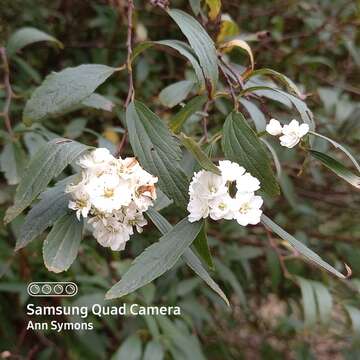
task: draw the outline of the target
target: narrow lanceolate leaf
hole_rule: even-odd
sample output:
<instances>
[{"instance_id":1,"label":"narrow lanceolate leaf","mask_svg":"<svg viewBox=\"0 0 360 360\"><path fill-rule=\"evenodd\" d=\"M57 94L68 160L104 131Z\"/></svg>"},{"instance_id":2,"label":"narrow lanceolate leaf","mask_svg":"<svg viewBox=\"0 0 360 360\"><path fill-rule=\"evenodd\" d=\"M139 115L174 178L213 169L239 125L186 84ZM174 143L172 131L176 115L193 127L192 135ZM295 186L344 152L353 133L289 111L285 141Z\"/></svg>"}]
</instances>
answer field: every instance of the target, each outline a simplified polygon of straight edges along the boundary
<instances>
[{"instance_id":1,"label":"narrow lanceolate leaf","mask_svg":"<svg viewBox=\"0 0 360 360\"><path fill-rule=\"evenodd\" d=\"M260 132L265 130L267 121L265 116L263 112L259 109L259 107L252 102L243 98L240 98L239 100L249 114L255 125L257 131Z\"/></svg>"},{"instance_id":2,"label":"narrow lanceolate leaf","mask_svg":"<svg viewBox=\"0 0 360 360\"><path fill-rule=\"evenodd\" d=\"M197 96L190 100L178 113L173 116L170 122L170 128L174 133L178 133L181 131L182 127L189 117L195 113L196 112L201 110L206 101L207 97L203 95L201 96Z\"/></svg>"},{"instance_id":3,"label":"narrow lanceolate leaf","mask_svg":"<svg viewBox=\"0 0 360 360\"><path fill-rule=\"evenodd\" d=\"M209 246L206 232L206 228L205 223L198 235L195 239L193 243L193 245L196 250L196 251L201 258L207 265L210 269L214 269L214 266Z\"/></svg>"},{"instance_id":4,"label":"narrow lanceolate leaf","mask_svg":"<svg viewBox=\"0 0 360 360\"><path fill-rule=\"evenodd\" d=\"M65 193L66 185L71 182L72 176L59 182L53 187L46 190L40 196L40 201L34 205L27 215L23 224L20 230L20 234L17 239L15 251L17 251L24 247L30 242L40 235L59 218L66 214L68 209L69 195Z\"/></svg>"},{"instance_id":5,"label":"narrow lanceolate leaf","mask_svg":"<svg viewBox=\"0 0 360 360\"><path fill-rule=\"evenodd\" d=\"M180 167L181 154L181 150L177 142L161 119L143 104L137 101L130 104L127 109L126 115L126 119L129 135L129 139L135 155L136 155L144 168L151 173L159 178L159 186L162 191L180 207L186 208L188 197L188 181L186 175Z\"/></svg>"},{"instance_id":6,"label":"narrow lanceolate leaf","mask_svg":"<svg viewBox=\"0 0 360 360\"><path fill-rule=\"evenodd\" d=\"M317 303L318 313L320 322L325 325L328 324L331 318L332 307L333 305L332 297L329 290L321 283L316 281L312 281L311 283L314 291Z\"/></svg>"},{"instance_id":7,"label":"narrow lanceolate leaf","mask_svg":"<svg viewBox=\"0 0 360 360\"><path fill-rule=\"evenodd\" d=\"M146 249L135 259L130 268L125 274L122 279L109 290L106 295L106 299L118 298L130 293L151 282L173 267L198 234L201 228L202 222L191 223L185 218L172 228L172 230L161 237L159 241Z\"/></svg>"},{"instance_id":8,"label":"narrow lanceolate leaf","mask_svg":"<svg viewBox=\"0 0 360 360\"><path fill-rule=\"evenodd\" d=\"M98 64L85 64L75 67L71 67L63 70L57 73L55 72L47 76L44 81L33 93L31 97L26 104L23 114L23 121L28 125L35 121L40 121L48 117L53 117L61 115L76 108L95 91L98 86L100 85L118 69Z\"/></svg>"},{"instance_id":9,"label":"narrow lanceolate leaf","mask_svg":"<svg viewBox=\"0 0 360 360\"><path fill-rule=\"evenodd\" d=\"M181 55L185 57L191 64L194 70L200 85L203 89L205 86L205 81L203 73L199 63L197 59L190 46L186 43L182 41L176 40L163 40L154 42L148 41L138 44L134 49L132 55L132 61L134 61L140 54L146 50L155 46L168 47L176 51Z\"/></svg>"},{"instance_id":10,"label":"narrow lanceolate leaf","mask_svg":"<svg viewBox=\"0 0 360 360\"><path fill-rule=\"evenodd\" d=\"M203 266L200 260L190 248L187 248L182 256L182 258L186 263L206 284L223 299L227 306L231 306L225 294L218 285L211 277ZM157 211L151 208L147 212L147 214L151 220L161 233L164 235L172 230L172 225Z\"/></svg>"},{"instance_id":11,"label":"narrow lanceolate leaf","mask_svg":"<svg viewBox=\"0 0 360 360\"><path fill-rule=\"evenodd\" d=\"M115 104L111 101L105 97L99 94L95 93L93 93L82 101L81 104L85 106L94 108L99 110L103 110L111 112Z\"/></svg>"},{"instance_id":12,"label":"narrow lanceolate leaf","mask_svg":"<svg viewBox=\"0 0 360 360\"><path fill-rule=\"evenodd\" d=\"M76 258L82 237L83 226L83 222L77 219L74 213L66 214L55 222L54 226L44 241L43 250L44 263L48 270L57 273L68 270L68 269Z\"/></svg>"},{"instance_id":13,"label":"narrow lanceolate leaf","mask_svg":"<svg viewBox=\"0 0 360 360\"><path fill-rule=\"evenodd\" d=\"M233 112L228 115L224 125L222 144L225 155L228 159L238 163L242 166L260 181L262 190L270 196L275 196L279 194L279 187L276 181L271 165L270 160L262 144L257 136L250 126L249 126L241 113Z\"/></svg>"},{"instance_id":14,"label":"narrow lanceolate leaf","mask_svg":"<svg viewBox=\"0 0 360 360\"><path fill-rule=\"evenodd\" d=\"M58 138L52 140L41 147L32 158L28 166L24 171L24 175L19 184L16 191L14 205L7 210L4 221L7 223L11 221L16 217L33 202L40 193L45 190L50 181L61 173L67 165L71 163L84 152L89 149L89 147L75 141L63 138Z\"/></svg>"},{"instance_id":15,"label":"narrow lanceolate leaf","mask_svg":"<svg viewBox=\"0 0 360 360\"><path fill-rule=\"evenodd\" d=\"M202 168L206 170L210 171L218 175L221 175L221 173L217 166L213 163L209 157L205 154L197 143L190 137L182 133L181 133L179 137L182 143L187 149L194 157Z\"/></svg>"},{"instance_id":16,"label":"narrow lanceolate leaf","mask_svg":"<svg viewBox=\"0 0 360 360\"><path fill-rule=\"evenodd\" d=\"M317 136L329 142L336 148L342 151L351 161L359 172L360 172L360 166L359 164L352 154L342 145L332 139L329 138L321 134L319 134L315 132L310 132L310 134Z\"/></svg>"},{"instance_id":17,"label":"narrow lanceolate leaf","mask_svg":"<svg viewBox=\"0 0 360 360\"><path fill-rule=\"evenodd\" d=\"M309 328L315 325L317 321L317 312L315 296L312 286L311 281L305 279L297 276L298 283L299 283L302 295L303 308L304 316L304 320L305 326Z\"/></svg>"},{"instance_id":18,"label":"narrow lanceolate leaf","mask_svg":"<svg viewBox=\"0 0 360 360\"><path fill-rule=\"evenodd\" d=\"M18 51L28 45L33 43L45 41L54 43L61 48L63 48L62 43L54 37L42 31L35 28L29 27L25 27L15 31L10 37L6 49L9 57L13 55Z\"/></svg>"},{"instance_id":19,"label":"narrow lanceolate leaf","mask_svg":"<svg viewBox=\"0 0 360 360\"><path fill-rule=\"evenodd\" d=\"M344 307L346 310L348 314L351 321L353 332L354 330L355 335L358 340L360 339L360 311L357 307L350 305L345 305Z\"/></svg>"},{"instance_id":20,"label":"narrow lanceolate leaf","mask_svg":"<svg viewBox=\"0 0 360 360\"><path fill-rule=\"evenodd\" d=\"M219 275L224 282L228 282L232 287L239 299L240 303L244 306L246 306L246 297L243 289L240 283L235 275L230 268L226 266L221 262L217 259L215 258L214 260L215 266L219 274Z\"/></svg>"},{"instance_id":21,"label":"narrow lanceolate leaf","mask_svg":"<svg viewBox=\"0 0 360 360\"><path fill-rule=\"evenodd\" d=\"M251 78L251 77L260 75L263 76L270 76L276 79L283 85L291 92L300 98L302 98L302 95L300 91L294 82L290 79L284 75L274 70L268 68L264 68L262 69L256 70L250 73L247 77L247 79Z\"/></svg>"},{"instance_id":22,"label":"narrow lanceolate leaf","mask_svg":"<svg viewBox=\"0 0 360 360\"><path fill-rule=\"evenodd\" d=\"M191 80L183 80L174 83L166 87L160 92L159 97L161 104L167 107L171 108L177 105L181 102L185 100L190 92L194 86L194 82Z\"/></svg>"},{"instance_id":23,"label":"narrow lanceolate leaf","mask_svg":"<svg viewBox=\"0 0 360 360\"><path fill-rule=\"evenodd\" d=\"M326 262L318 255L280 227L265 215L263 214L261 218L262 223L284 240L288 242L303 256L308 260L312 262L338 277L343 279L346 277L338 271L333 267Z\"/></svg>"},{"instance_id":24,"label":"narrow lanceolate leaf","mask_svg":"<svg viewBox=\"0 0 360 360\"><path fill-rule=\"evenodd\" d=\"M157 340L151 340L151 341L147 343L144 353L143 360L163 360L165 356L165 352L163 346L161 342Z\"/></svg>"},{"instance_id":25,"label":"narrow lanceolate leaf","mask_svg":"<svg viewBox=\"0 0 360 360\"><path fill-rule=\"evenodd\" d=\"M168 13L177 24L189 42L199 61L206 79L211 85L211 92L215 91L218 80L218 67L217 56L215 46L212 40L203 27L191 16L181 10L175 9L171 10L168 10Z\"/></svg>"},{"instance_id":26,"label":"narrow lanceolate leaf","mask_svg":"<svg viewBox=\"0 0 360 360\"><path fill-rule=\"evenodd\" d=\"M358 189L360 189L360 177L349 170L345 166L335 159L323 153L314 150L310 150L310 154L316 159L318 160L325 166L332 171L338 176L349 183L350 184Z\"/></svg>"},{"instance_id":27,"label":"narrow lanceolate leaf","mask_svg":"<svg viewBox=\"0 0 360 360\"><path fill-rule=\"evenodd\" d=\"M163 334L165 334L170 341L173 346L167 345L172 355L171 359L183 360L187 359L196 360L204 360L206 359L204 355L198 339L196 336L188 331L185 324L180 322L171 321L167 316L161 316L157 315L156 319L161 329Z\"/></svg>"},{"instance_id":28,"label":"narrow lanceolate leaf","mask_svg":"<svg viewBox=\"0 0 360 360\"><path fill-rule=\"evenodd\" d=\"M10 141L6 143L0 156L0 169L4 174L7 181L9 185L15 185L19 183L27 161L26 154L21 145L19 141Z\"/></svg>"}]
</instances>

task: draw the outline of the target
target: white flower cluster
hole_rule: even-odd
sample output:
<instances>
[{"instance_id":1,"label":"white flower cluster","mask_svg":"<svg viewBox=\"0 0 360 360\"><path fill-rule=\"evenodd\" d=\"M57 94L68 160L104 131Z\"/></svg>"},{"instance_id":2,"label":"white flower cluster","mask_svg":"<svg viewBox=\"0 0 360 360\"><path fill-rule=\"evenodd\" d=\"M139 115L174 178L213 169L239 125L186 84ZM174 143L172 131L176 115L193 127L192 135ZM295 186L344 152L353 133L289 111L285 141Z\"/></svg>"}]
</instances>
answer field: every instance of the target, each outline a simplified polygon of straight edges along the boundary
<instances>
[{"instance_id":1,"label":"white flower cluster","mask_svg":"<svg viewBox=\"0 0 360 360\"><path fill-rule=\"evenodd\" d=\"M226 160L219 162L220 176L208 171L202 170L194 174L189 189L190 200L187 208L190 214L188 218L191 223L210 216L213 220L225 219L229 220L234 219L241 225L256 224L260 222L260 217L262 213L261 208L264 200L259 196L255 196L255 191L260 188L260 183L258 179L246 172L244 168L233 162Z\"/></svg>"},{"instance_id":2,"label":"white flower cluster","mask_svg":"<svg viewBox=\"0 0 360 360\"><path fill-rule=\"evenodd\" d=\"M282 127L279 121L275 119L271 119L269 123L266 127L266 131L271 135L276 136L283 135L280 138L280 144L285 147L292 148L299 143L301 138L307 134L309 130L309 125L304 123L300 125L298 121L294 119L287 125L285 125Z\"/></svg>"},{"instance_id":3,"label":"white flower cluster","mask_svg":"<svg viewBox=\"0 0 360 360\"><path fill-rule=\"evenodd\" d=\"M76 211L76 217L89 218L88 222L93 226L93 235L101 245L118 251L124 249L126 243L134 232L134 226L139 233L147 222L143 215L156 198L155 184L158 179L144 170L135 158L118 159L112 156L106 148L98 148L85 155L79 160L79 164L82 169L80 181L67 187L66 192L70 193L72 198L69 202L69 208Z\"/></svg>"}]
</instances>

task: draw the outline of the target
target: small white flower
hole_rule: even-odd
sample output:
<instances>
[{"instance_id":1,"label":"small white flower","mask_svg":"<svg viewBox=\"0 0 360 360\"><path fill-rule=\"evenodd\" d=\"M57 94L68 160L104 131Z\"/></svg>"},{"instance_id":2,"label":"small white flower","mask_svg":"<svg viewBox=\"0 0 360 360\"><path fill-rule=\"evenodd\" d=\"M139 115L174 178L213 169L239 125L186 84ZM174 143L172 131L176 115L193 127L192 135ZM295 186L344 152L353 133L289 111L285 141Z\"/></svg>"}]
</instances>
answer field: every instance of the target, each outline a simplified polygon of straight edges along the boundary
<instances>
[{"instance_id":1,"label":"small white flower","mask_svg":"<svg viewBox=\"0 0 360 360\"><path fill-rule=\"evenodd\" d=\"M250 224L254 225L260 222L260 218L262 213L261 207L263 203L262 198L253 194L249 193L250 194L238 194L236 197L236 201L234 201L234 217L239 224L243 226L246 226Z\"/></svg>"},{"instance_id":2,"label":"small white flower","mask_svg":"<svg viewBox=\"0 0 360 360\"><path fill-rule=\"evenodd\" d=\"M205 170L202 170L197 173L195 173L190 184L189 191L190 196L194 195L198 198L211 199L216 196L227 193L226 181L221 176Z\"/></svg>"},{"instance_id":3,"label":"small white flower","mask_svg":"<svg viewBox=\"0 0 360 360\"><path fill-rule=\"evenodd\" d=\"M138 233L142 233L143 229L141 228L147 225L147 221L144 216L142 212L138 211L137 207L136 207L135 203L131 203L127 210L126 214L124 218L124 223L131 227L135 226Z\"/></svg>"},{"instance_id":4,"label":"small white flower","mask_svg":"<svg viewBox=\"0 0 360 360\"><path fill-rule=\"evenodd\" d=\"M76 211L76 216L79 221L80 221L80 217L86 218L91 208L91 204L88 197L87 193L80 190L79 190L72 194L73 198L73 200L69 200L69 202L68 207L73 210Z\"/></svg>"},{"instance_id":5,"label":"small white flower","mask_svg":"<svg viewBox=\"0 0 360 360\"><path fill-rule=\"evenodd\" d=\"M297 145L300 141L300 139L308 133L309 129L309 125L304 123L300 125L298 121L294 119L288 125L284 125L283 130L282 129L283 136L280 137L280 144L285 147L292 148Z\"/></svg>"},{"instance_id":6,"label":"small white flower","mask_svg":"<svg viewBox=\"0 0 360 360\"><path fill-rule=\"evenodd\" d=\"M136 171L136 175L133 179L132 182L134 190L133 196L133 200L139 210L143 211L147 211L157 197L155 185L159 178L155 177L141 168Z\"/></svg>"},{"instance_id":7,"label":"small white flower","mask_svg":"<svg viewBox=\"0 0 360 360\"><path fill-rule=\"evenodd\" d=\"M222 160L224 161L219 161L219 166L217 167L221 170L221 175L225 181L234 181L239 177L245 173L245 169L238 164L230 161L228 160Z\"/></svg>"},{"instance_id":8,"label":"small white flower","mask_svg":"<svg viewBox=\"0 0 360 360\"><path fill-rule=\"evenodd\" d=\"M86 186L87 191L89 194L91 202L96 209L101 212L110 213L114 210L117 210L121 208L121 206L127 206L131 202L131 198L132 194L127 180L120 178L116 175L106 173L98 177L93 177Z\"/></svg>"},{"instance_id":9,"label":"small white flower","mask_svg":"<svg viewBox=\"0 0 360 360\"><path fill-rule=\"evenodd\" d=\"M233 204L234 200L229 194L226 194L215 197L213 200L209 201L210 208L210 212L209 213L211 218L214 220L226 219L229 220L233 219L234 215L233 214L233 209L234 205Z\"/></svg>"},{"instance_id":10,"label":"small white flower","mask_svg":"<svg viewBox=\"0 0 360 360\"><path fill-rule=\"evenodd\" d=\"M108 149L104 148L97 148L90 153L83 156L78 162L81 167L87 170L91 174L95 174L99 176L105 172L112 170L109 164L115 164L116 160L111 154Z\"/></svg>"},{"instance_id":11,"label":"small white flower","mask_svg":"<svg viewBox=\"0 0 360 360\"><path fill-rule=\"evenodd\" d=\"M266 126L266 132L267 132L271 135L276 136L281 135L283 129L279 121L275 119L271 119L269 123Z\"/></svg>"},{"instance_id":12,"label":"small white flower","mask_svg":"<svg viewBox=\"0 0 360 360\"><path fill-rule=\"evenodd\" d=\"M260 181L249 173L245 173L245 174L236 179L236 184L237 192L240 193L252 193L260 189Z\"/></svg>"},{"instance_id":13,"label":"small white flower","mask_svg":"<svg viewBox=\"0 0 360 360\"><path fill-rule=\"evenodd\" d=\"M76 212L76 216L80 222L80 217L86 218L91 208L91 204L88 193L87 194L84 184L86 183L82 178L81 181L75 184L70 184L66 187L65 192L70 193L71 197L69 201L68 207Z\"/></svg>"},{"instance_id":14,"label":"small white flower","mask_svg":"<svg viewBox=\"0 0 360 360\"><path fill-rule=\"evenodd\" d=\"M110 247L114 251L119 251L124 250L126 243L130 238L129 228L125 225L116 219L116 217L112 217L106 218L106 221L104 221L98 217L93 217L89 222L94 228L93 234L99 244L105 247Z\"/></svg>"},{"instance_id":15,"label":"small white flower","mask_svg":"<svg viewBox=\"0 0 360 360\"><path fill-rule=\"evenodd\" d=\"M190 200L188 204L187 209L189 212L188 218L190 222L195 222L201 219L201 218L205 218L208 217L209 213L209 209L208 200L195 197L190 197Z\"/></svg>"},{"instance_id":16,"label":"small white flower","mask_svg":"<svg viewBox=\"0 0 360 360\"><path fill-rule=\"evenodd\" d=\"M139 176L138 172L142 170L142 169L136 158L132 157L129 157L124 159L120 158L116 160L116 166L119 176L129 179L138 178Z\"/></svg>"}]
</instances>

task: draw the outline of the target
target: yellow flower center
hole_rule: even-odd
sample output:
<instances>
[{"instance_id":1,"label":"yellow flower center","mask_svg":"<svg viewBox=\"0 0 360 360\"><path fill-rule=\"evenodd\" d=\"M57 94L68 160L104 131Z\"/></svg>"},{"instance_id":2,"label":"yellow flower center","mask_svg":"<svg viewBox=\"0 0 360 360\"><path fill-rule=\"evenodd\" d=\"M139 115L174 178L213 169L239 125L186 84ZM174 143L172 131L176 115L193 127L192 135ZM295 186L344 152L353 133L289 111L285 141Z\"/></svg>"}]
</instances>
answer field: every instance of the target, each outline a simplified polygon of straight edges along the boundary
<instances>
[{"instance_id":1,"label":"yellow flower center","mask_svg":"<svg viewBox=\"0 0 360 360\"><path fill-rule=\"evenodd\" d=\"M113 196L114 194L114 189L110 188L106 188L104 191L104 196L107 198L109 198Z\"/></svg>"},{"instance_id":2,"label":"yellow flower center","mask_svg":"<svg viewBox=\"0 0 360 360\"><path fill-rule=\"evenodd\" d=\"M242 214L246 214L251 208L250 204L248 203L243 204L240 208L239 211Z\"/></svg>"}]
</instances>

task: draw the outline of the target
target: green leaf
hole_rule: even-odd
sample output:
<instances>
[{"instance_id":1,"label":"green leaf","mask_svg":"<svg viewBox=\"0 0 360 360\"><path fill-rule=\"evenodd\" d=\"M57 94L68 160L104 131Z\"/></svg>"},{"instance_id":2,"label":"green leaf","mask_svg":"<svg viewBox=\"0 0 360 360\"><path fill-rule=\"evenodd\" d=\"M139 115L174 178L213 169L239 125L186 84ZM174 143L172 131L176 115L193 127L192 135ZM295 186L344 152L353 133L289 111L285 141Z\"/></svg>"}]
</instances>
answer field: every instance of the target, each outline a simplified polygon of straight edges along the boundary
<instances>
[{"instance_id":1,"label":"green leaf","mask_svg":"<svg viewBox=\"0 0 360 360\"><path fill-rule=\"evenodd\" d=\"M140 338L136 335L131 335L122 343L120 347L116 352L111 358L111 360L141 360L142 354L142 344Z\"/></svg>"},{"instance_id":2,"label":"green leaf","mask_svg":"<svg viewBox=\"0 0 360 360\"><path fill-rule=\"evenodd\" d=\"M239 100L249 114L255 125L257 131L260 132L265 130L267 121L265 116L263 112L252 102L243 98L240 98Z\"/></svg>"},{"instance_id":3,"label":"green leaf","mask_svg":"<svg viewBox=\"0 0 360 360\"><path fill-rule=\"evenodd\" d=\"M227 306L231 306L225 294L218 285L210 276L198 258L190 248L187 248L182 256L182 257L185 262L207 285L223 299ZM147 214L151 220L163 235L170 231L172 229L172 225L158 212L151 208L147 212Z\"/></svg>"},{"instance_id":4,"label":"green leaf","mask_svg":"<svg viewBox=\"0 0 360 360\"><path fill-rule=\"evenodd\" d=\"M160 41L153 42L149 41L138 44L134 49L132 55L132 62L144 51L155 46L165 47L169 47L177 52L181 55L185 57L191 64L194 70L201 88L205 88L205 81L203 73L198 61L190 46L184 42L177 40L164 40Z\"/></svg>"},{"instance_id":5,"label":"green leaf","mask_svg":"<svg viewBox=\"0 0 360 360\"><path fill-rule=\"evenodd\" d=\"M129 133L129 139L133 150L143 167L148 171L159 178L159 186L162 191L180 207L186 208L188 200L188 180L180 165L181 155L181 150L175 139L171 134L166 126L157 115L140 102L136 101L128 106L126 113L126 120Z\"/></svg>"},{"instance_id":6,"label":"green leaf","mask_svg":"<svg viewBox=\"0 0 360 360\"><path fill-rule=\"evenodd\" d=\"M210 82L211 89L211 93L215 92L219 76L218 67L217 55L214 43L203 27L194 18L183 11L176 9L168 10L168 12L171 17L177 24L189 42L198 59L206 80Z\"/></svg>"},{"instance_id":7,"label":"green leaf","mask_svg":"<svg viewBox=\"0 0 360 360\"><path fill-rule=\"evenodd\" d=\"M199 110L201 110L206 101L207 97L205 96L197 96L190 100L177 114L173 116L170 122L170 129L175 133L179 133L183 125L189 117Z\"/></svg>"},{"instance_id":8,"label":"green leaf","mask_svg":"<svg viewBox=\"0 0 360 360\"><path fill-rule=\"evenodd\" d=\"M311 284L313 288L317 304L319 319L323 325L327 325L330 322L332 309L332 297L328 289L321 283L317 281L312 281Z\"/></svg>"},{"instance_id":9,"label":"green leaf","mask_svg":"<svg viewBox=\"0 0 360 360\"><path fill-rule=\"evenodd\" d=\"M6 48L7 53L10 58L13 55L19 50L28 45L38 42L46 41L55 43L58 47L63 48L62 43L54 37L42 31L35 28L29 27L26 27L19 29L12 34L9 39Z\"/></svg>"},{"instance_id":10,"label":"green leaf","mask_svg":"<svg viewBox=\"0 0 360 360\"><path fill-rule=\"evenodd\" d=\"M99 85L100 85L118 69L98 64L85 64L75 67L67 68L57 73L52 73L46 77L44 81L33 93L31 97L26 103L23 114L23 120L25 124L30 125L34 121L40 121L48 117L56 117L77 108L80 104L94 92Z\"/></svg>"},{"instance_id":11,"label":"green leaf","mask_svg":"<svg viewBox=\"0 0 360 360\"><path fill-rule=\"evenodd\" d=\"M359 164L352 154L343 146L337 142L321 134L319 134L315 132L310 132L310 134L314 135L323 139L329 142L336 148L341 150L351 161L359 172L360 172L360 166Z\"/></svg>"},{"instance_id":12,"label":"green leaf","mask_svg":"<svg viewBox=\"0 0 360 360\"><path fill-rule=\"evenodd\" d=\"M27 158L26 154L21 145L19 141L10 141L6 142L2 152L0 156L0 167L9 185L14 185L18 184L22 175L27 162Z\"/></svg>"},{"instance_id":13,"label":"green leaf","mask_svg":"<svg viewBox=\"0 0 360 360\"><path fill-rule=\"evenodd\" d=\"M115 104L111 101L105 97L99 94L95 93L93 93L88 97L84 99L81 103L82 105L100 110L111 112Z\"/></svg>"},{"instance_id":14,"label":"green leaf","mask_svg":"<svg viewBox=\"0 0 360 360\"><path fill-rule=\"evenodd\" d=\"M242 114L237 112L233 112L228 115L224 125L222 144L225 155L229 160L239 163L242 166L260 181L262 190L270 196L274 196L279 194L279 188L271 166L270 160L261 142L253 130L247 123Z\"/></svg>"},{"instance_id":15,"label":"green leaf","mask_svg":"<svg viewBox=\"0 0 360 360\"><path fill-rule=\"evenodd\" d=\"M244 95L249 93L253 93L259 96L263 96L268 98L282 103L286 106L295 107L299 113L303 121L308 124L311 130L315 129L315 125L312 113L305 102L297 97L282 90L274 87L264 86L256 86L252 87L246 87L241 94Z\"/></svg>"},{"instance_id":16,"label":"green leaf","mask_svg":"<svg viewBox=\"0 0 360 360\"><path fill-rule=\"evenodd\" d=\"M303 306L304 312L305 327L309 328L313 327L316 323L317 319L317 313L315 296L311 282L303 278L299 277L297 277L297 279L299 283L302 295Z\"/></svg>"},{"instance_id":17,"label":"green leaf","mask_svg":"<svg viewBox=\"0 0 360 360\"><path fill-rule=\"evenodd\" d=\"M38 85L42 82L42 78L38 70L18 56L13 56L11 60L18 65L21 70L30 78L34 81L34 83Z\"/></svg>"},{"instance_id":18,"label":"green leaf","mask_svg":"<svg viewBox=\"0 0 360 360\"><path fill-rule=\"evenodd\" d=\"M40 193L45 190L50 181L64 170L67 165L71 163L84 152L89 149L89 147L75 141L63 138L58 138L50 141L42 146L31 159L29 164L25 170L24 175L19 184L16 191L14 205L7 210L4 221L7 223L11 221L16 217L33 202Z\"/></svg>"},{"instance_id":19,"label":"green leaf","mask_svg":"<svg viewBox=\"0 0 360 360\"><path fill-rule=\"evenodd\" d=\"M44 263L48 270L53 272L58 273L68 270L68 269L76 258L82 237L83 226L83 222L77 219L74 213L65 215L56 221L52 229L45 240L43 246L43 251Z\"/></svg>"},{"instance_id":20,"label":"green leaf","mask_svg":"<svg viewBox=\"0 0 360 360\"><path fill-rule=\"evenodd\" d=\"M344 307L348 314L350 318L352 325L353 331L355 332L357 339L360 339L360 310L356 307L349 305L345 305Z\"/></svg>"},{"instance_id":21,"label":"green leaf","mask_svg":"<svg viewBox=\"0 0 360 360\"><path fill-rule=\"evenodd\" d=\"M160 342L156 340L151 340L153 341L148 342L146 346L143 358L143 360L163 360L165 356L164 349L161 343L162 342Z\"/></svg>"},{"instance_id":22,"label":"green leaf","mask_svg":"<svg viewBox=\"0 0 360 360\"><path fill-rule=\"evenodd\" d=\"M190 334L185 327L179 326L182 323L172 321L166 316L156 316L156 319L164 334L169 338L176 348L185 359L198 360L205 360L200 344L197 338L194 334Z\"/></svg>"},{"instance_id":23,"label":"green leaf","mask_svg":"<svg viewBox=\"0 0 360 360\"><path fill-rule=\"evenodd\" d=\"M316 264L331 273L342 279L346 277L338 271L333 267L327 263L318 255L288 233L266 216L266 215L262 214L261 219L262 223L284 240L288 242L302 255L308 260Z\"/></svg>"},{"instance_id":24,"label":"green leaf","mask_svg":"<svg viewBox=\"0 0 360 360\"><path fill-rule=\"evenodd\" d=\"M59 181L55 186L44 191L40 196L40 201L34 205L27 215L24 222L21 227L19 237L17 238L15 251L17 251L24 247L30 242L40 235L58 219L64 215L68 210L69 194L64 193L66 186L72 177Z\"/></svg>"},{"instance_id":25,"label":"green leaf","mask_svg":"<svg viewBox=\"0 0 360 360\"><path fill-rule=\"evenodd\" d=\"M310 150L310 154L316 159L320 161L322 164L332 171L338 176L353 186L359 189L360 189L360 177L356 175L335 159L323 153L314 150Z\"/></svg>"},{"instance_id":26,"label":"green leaf","mask_svg":"<svg viewBox=\"0 0 360 360\"><path fill-rule=\"evenodd\" d=\"M226 266L216 258L215 257L214 261L216 269L219 274L219 275L224 282L228 282L231 286L238 297L241 304L245 306L246 306L246 299L245 294L241 285L235 275L230 268Z\"/></svg>"},{"instance_id":27,"label":"green leaf","mask_svg":"<svg viewBox=\"0 0 360 360\"><path fill-rule=\"evenodd\" d=\"M190 137L189 137L183 133L181 133L179 137L182 143L187 149L194 157L202 168L208 171L210 171L218 175L221 175L221 173L217 166L214 164L202 150L198 144Z\"/></svg>"},{"instance_id":28,"label":"green leaf","mask_svg":"<svg viewBox=\"0 0 360 360\"><path fill-rule=\"evenodd\" d=\"M191 80L183 80L172 84L166 87L160 92L159 97L161 104L167 107L171 108L177 105L181 102L186 99L188 95L194 86L194 82Z\"/></svg>"},{"instance_id":29,"label":"green leaf","mask_svg":"<svg viewBox=\"0 0 360 360\"><path fill-rule=\"evenodd\" d=\"M284 75L274 70L267 68L262 68L264 69L259 69L254 71L249 74L248 79L254 76L260 76L258 75L266 76L270 76L275 78L290 91L300 98L302 98L302 95L300 91L294 82L290 79Z\"/></svg>"},{"instance_id":30,"label":"green leaf","mask_svg":"<svg viewBox=\"0 0 360 360\"><path fill-rule=\"evenodd\" d=\"M106 299L118 298L128 294L151 282L173 267L180 257L195 239L201 228L202 222L191 223L185 218L176 225L170 231L160 238L159 242L155 243L144 250L133 262L130 268L118 283L113 286L106 294Z\"/></svg>"},{"instance_id":31,"label":"green leaf","mask_svg":"<svg viewBox=\"0 0 360 360\"><path fill-rule=\"evenodd\" d=\"M214 266L208 242L205 223L204 224L201 230L198 235L195 239L193 243L193 245L195 248L199 256L200 256L210 269L214 269Z\"/></svg>"}]
</instances>

